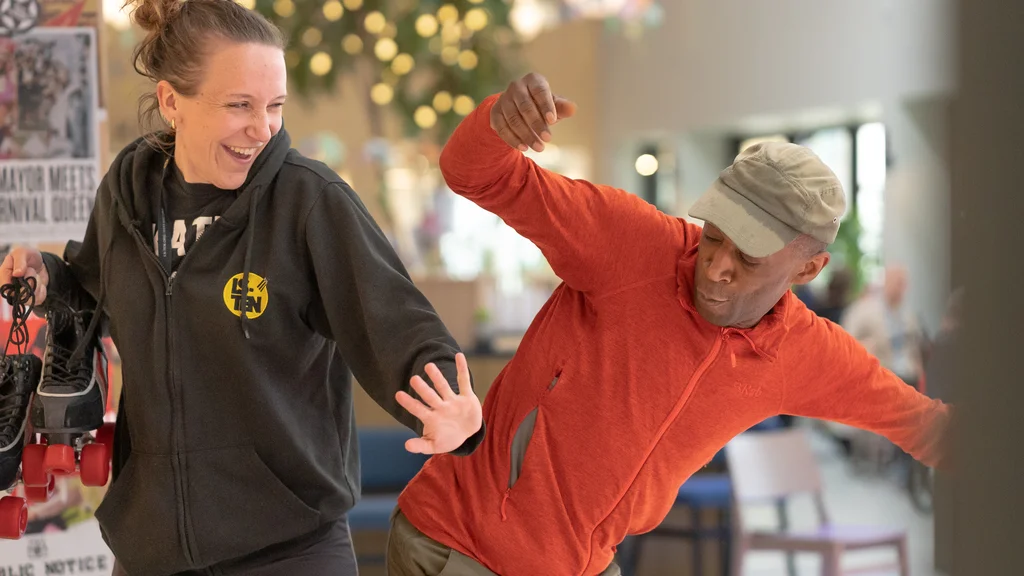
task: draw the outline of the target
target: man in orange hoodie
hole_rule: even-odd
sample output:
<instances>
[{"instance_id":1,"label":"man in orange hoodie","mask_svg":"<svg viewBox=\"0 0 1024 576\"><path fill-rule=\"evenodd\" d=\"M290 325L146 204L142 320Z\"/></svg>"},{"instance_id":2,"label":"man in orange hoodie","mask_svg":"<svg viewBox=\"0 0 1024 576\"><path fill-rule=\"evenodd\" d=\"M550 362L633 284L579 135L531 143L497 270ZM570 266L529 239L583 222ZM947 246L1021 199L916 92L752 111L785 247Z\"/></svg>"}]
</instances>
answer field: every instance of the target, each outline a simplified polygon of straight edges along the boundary
<instances>
[{"instance_id":1,"label":"man in orange hoodie","mask_svg":"<svg viewBox=\"0 0 1024 576\"><path fill-rule=\"evenodd\" d=\"M532 73L484 102L461 123L442 153L441 168L451 189L492 212L539 247L563 282L533 321L516 354L492 385L483 408L487 437L470 457L433 456L401 495L393 520L387 556L392 576L461 575L615 575L614 548L625 536L655 529L672 507L678 488L733 437L770 416L786 414L839 421L882 434L927 465L938 464L950 408L925 397L886 370L843 330L811 313L788 288L811 281L830 260L825 247L834 241L846 206L841 185L831 170L808 149L790 144L763 144L746 149L691 209L690 215L707 222L703 228L663 214L635 195L548 172L521 154L529 147L541 151L554 123L572 115L576 105L552 94L545 79Z\"/></svg>"}]
</instances>

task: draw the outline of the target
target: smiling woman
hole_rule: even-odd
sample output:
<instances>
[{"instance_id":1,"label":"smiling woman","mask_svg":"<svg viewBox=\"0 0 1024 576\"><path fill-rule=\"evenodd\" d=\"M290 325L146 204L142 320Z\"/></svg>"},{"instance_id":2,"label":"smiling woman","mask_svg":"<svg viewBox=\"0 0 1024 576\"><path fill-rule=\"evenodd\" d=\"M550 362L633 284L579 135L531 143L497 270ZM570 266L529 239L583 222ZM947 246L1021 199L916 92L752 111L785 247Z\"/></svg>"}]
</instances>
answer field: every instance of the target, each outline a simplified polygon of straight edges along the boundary
<instances>
[{"instance_id":1,"label":"smiling woman","mask_svg":"<svg viewBox=\"0 0 1024 576\"><path fill-rule=\"evenodd\" d=\"M217 39L210 39L202 80L189 95L178 91L165 79L157 84L156 94L163 117L174 125L175 161L186 182L213 184L222 189L235 189L242 185L257 155L282 126L282 109L286 95L286 75L283 54L279 47L250 43L238 43ZM239 87L245 88L243 93L238 92Z\"/></svg>"},{"instance_id":2,"label":"smiling woman","mask_svg":"<svg viewBox=\"0 0 1024 576\"><path fill-rule=\"evenodd\" d=\"M150 140L166 148L173 141L175 162L186 182L213 184L222 189L235 189L243 183L251 163L282 125L282 109L287 90L287 79L283 51L284 41L278 29L257 14L231 6L229 2L193 1L189 2L142 2L132 16L148 34L135 50L135 70L156 83L156 91L143 96L140 105L140 122L145 126L157 111L170 131L153 133Z\"/></svg>"},{"instance_id":3,"label":"smiling woman","mask_svg":"<svg viewBox=\"0 0 1024 576\"><path fill-rule=\"evenodd\" d=\"M160 119L163 124L124 148L101 181L84 239L68 243L63 257L15 247L0 266L0 286L22 277L36 278L36 305L96 319L74 337L90 343L106 324L122 359L122 389L113 448L113 482L95 516L117 561L114 574L162 576L203 573L261 576L354 576L357 572L346 516L358 496L359 468L350 376L396 419L419 434L405 446L413 452L469 454L483 439L481 407L457 344L425 297L413 285L399 258L354 191L329 168L294 151L282 120L287 81L280 33L261 16L229 0L135 0L133 17L148 34L133 55L136 69L157 86L141 103L141 122ZM93 369L87 354L61 368L69 374ZM53 414L47 396L37 395L40 414Z\"/></svg>"}]
</instances>

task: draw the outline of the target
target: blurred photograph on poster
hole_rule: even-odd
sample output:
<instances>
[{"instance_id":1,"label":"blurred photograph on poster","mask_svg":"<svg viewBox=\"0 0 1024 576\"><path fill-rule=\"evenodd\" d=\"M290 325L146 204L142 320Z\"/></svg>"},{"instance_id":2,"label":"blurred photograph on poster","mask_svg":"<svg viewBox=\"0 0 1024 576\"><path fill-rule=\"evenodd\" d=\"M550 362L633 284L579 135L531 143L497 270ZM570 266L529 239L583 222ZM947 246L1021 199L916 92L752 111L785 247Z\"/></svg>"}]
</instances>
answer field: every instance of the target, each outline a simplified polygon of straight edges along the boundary
<instances>
[{"instance_id":1,"label":"blurred photograph on poster","mask_svg":"<svg viewBox=\"0 0 1024 576\"><path fill-rule=\"evenodd\" d=\"M0 39L0 242L60 242L81 237L91 212L99 179L99 132L97 98L96 37L94 28L37 28L26 34Z\"/></svg>"},{"instance_id":2,"label":"blurred photograph on poster","mask_svg":"<svg viewBox=\"0 0 1024 576\"><path fill-rule=\"evenodd\" d=\"M90 158L96 155L94 127L95 96L95 74L91 72L94 35L90 29L38 29L29 34L0 40L0 159Z\"/></svg>"}]
</instances>

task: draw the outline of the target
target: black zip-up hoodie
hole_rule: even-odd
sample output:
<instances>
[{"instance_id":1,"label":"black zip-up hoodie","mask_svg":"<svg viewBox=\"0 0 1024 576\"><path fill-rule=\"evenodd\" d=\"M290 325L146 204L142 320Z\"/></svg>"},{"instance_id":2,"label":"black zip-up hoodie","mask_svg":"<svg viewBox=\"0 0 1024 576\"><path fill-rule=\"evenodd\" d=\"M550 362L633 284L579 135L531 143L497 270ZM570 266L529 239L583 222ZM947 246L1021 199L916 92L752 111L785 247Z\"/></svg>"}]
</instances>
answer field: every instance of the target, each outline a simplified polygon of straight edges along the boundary
<instances>
[{"instance_id":1,"label":"black zip-up hoodie","mask_svg":"<svg viewBox=\"0 0 1024 576\"><path fill-rule=\"evenodd\" d=\"M210 566L310 532L341 517L356 501L361 490L349 371L380 405L406 426L420 433L423 427L393 399L428 362L435 362L455 387L457 345L426 298L414 286L392 247L351 188L328 168L293 151L283 128L260 154L233 204L198 240L169 277L154 253L152 235L141 230L160 194L166 155L139 139L119 153L100 185L84 241L69 243L64 256L44 255L50 278L48 293L74 301L94 298L109 318L109 330L121 356L124 386L116 433L114 481L96 515L106 542L129 573L154 576ZM455 452L464 455L474 450L483 438L483 428Z\"/></svg>"}]
</instances>

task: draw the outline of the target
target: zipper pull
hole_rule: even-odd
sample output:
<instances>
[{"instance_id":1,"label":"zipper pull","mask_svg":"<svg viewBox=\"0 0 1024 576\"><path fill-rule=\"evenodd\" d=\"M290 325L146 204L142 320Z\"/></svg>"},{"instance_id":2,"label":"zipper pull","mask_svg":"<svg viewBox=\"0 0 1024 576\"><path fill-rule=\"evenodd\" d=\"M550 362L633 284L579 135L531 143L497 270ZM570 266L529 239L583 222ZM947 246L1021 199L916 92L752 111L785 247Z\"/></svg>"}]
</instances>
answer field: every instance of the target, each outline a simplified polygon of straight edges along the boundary
<instances>
[{"instance_id":1,"label":"zipper pull","mask_svg":"<svg viewBox=\"0 0 1024 576\"><path fill-rule=\"evenodd\" d=\"M168 280L166 292L166 296L172 296L172 286L174 281L176 277L177 272L175 271L169 276Z\"/></svg>"},{"instance_id":2,"label":"zipper pull","mask_svg":"<svg viewBox=\"0 0 1024 576\"><path fill-rule=\"evenodd\" d=\"M512 488L508 488L505 493L502 499L500 507L500 513L502 521L507 520L506 509L506 503L509 497L510 492Z\"/></svg>"}]
</instances>

